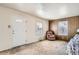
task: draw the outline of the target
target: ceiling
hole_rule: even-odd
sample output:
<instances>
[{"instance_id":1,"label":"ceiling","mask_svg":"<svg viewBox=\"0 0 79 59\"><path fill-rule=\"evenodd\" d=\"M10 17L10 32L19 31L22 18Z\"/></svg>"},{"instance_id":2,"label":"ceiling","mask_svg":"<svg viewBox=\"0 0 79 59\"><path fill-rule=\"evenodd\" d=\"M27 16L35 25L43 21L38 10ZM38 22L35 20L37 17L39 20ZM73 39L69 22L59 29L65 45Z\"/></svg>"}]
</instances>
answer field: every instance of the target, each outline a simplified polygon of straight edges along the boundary
<instances>
[{"instance_id":1,"label":"ceiling","mask_svg":"<svg viewBox=\"0 0 79 59\"><path fill-rule=\"evenodd\" d=\"M5 4L0 4L1 5L11 8L19 10L30 14L33 15L43 18L49 20L57 19L62 18L74 16L78 16L79 14L79 3L3 3Z\"/></svg>"}]
</instances>

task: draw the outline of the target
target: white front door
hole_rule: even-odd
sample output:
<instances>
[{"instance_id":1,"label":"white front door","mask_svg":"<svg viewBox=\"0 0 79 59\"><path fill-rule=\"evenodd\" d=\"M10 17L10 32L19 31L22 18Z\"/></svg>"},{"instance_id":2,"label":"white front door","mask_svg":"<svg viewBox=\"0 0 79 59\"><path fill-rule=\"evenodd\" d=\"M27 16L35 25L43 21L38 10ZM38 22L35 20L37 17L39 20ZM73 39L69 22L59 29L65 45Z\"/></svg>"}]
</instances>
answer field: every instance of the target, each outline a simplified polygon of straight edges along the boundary
<instances>
[{"instance_id":1,"label":"white front door","mask_svg":"<svg viewBox=\"0 0 79 59\"><path fill-rule=\"evenodd\" d=\"M12 23L12 31L13 43L13 47L14 47L25 44L26 36L25 32L26 28L26 27L25 23L23 19L18 19L14 20L13 18Z\"/></svg>"}]
</instances>

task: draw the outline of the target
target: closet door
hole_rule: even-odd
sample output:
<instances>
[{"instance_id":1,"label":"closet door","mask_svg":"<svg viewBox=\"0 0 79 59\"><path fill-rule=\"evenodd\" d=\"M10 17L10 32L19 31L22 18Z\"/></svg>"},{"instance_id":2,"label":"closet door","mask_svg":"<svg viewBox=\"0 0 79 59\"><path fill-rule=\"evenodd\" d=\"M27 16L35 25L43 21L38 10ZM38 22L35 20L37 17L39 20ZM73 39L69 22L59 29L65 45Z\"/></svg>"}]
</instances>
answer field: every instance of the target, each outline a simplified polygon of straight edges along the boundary
<instances>
[{"instance_id":1,"label":"closet door","mask_svg":"<svg viewBox=\"0 0 79 59\"><path fill-rule=\"evenodd\" d=\"M13 47L14 47L25 44L26 36L25 32L26 28L25 23L23 19L18 19L14 20L13 18L12 23L12 33L13 41L12 39L13 43Z\"/></svg>"},{"instance_id":2,"label":"closet door","mask_svg":"<svg viewBox=\"0 0 79 59\"><path fill-rule=\"evenodd\" d=\"M11 33L10 22L9 18L8 21L6 17L8 16L4 17L0 17L0 51L6 50L12 48L11 43L12 45L12 42L11 39L12 41L11 37Z\"/></svg>"}]
</instances>

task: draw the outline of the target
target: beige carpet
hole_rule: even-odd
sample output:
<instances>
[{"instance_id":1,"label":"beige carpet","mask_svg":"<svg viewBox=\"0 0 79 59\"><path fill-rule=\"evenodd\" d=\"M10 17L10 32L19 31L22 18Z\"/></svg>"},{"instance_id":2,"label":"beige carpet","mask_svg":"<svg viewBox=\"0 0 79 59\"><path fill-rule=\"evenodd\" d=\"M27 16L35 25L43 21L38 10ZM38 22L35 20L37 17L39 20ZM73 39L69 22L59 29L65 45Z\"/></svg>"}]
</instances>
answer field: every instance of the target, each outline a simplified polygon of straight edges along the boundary
<instances>
[{"instance_id":1,"label":"beige carpet","mask_svg":"<svg viewBox=\"0 0 79 59\"><path fill-rule=\"evenodd\" d=\"M45 40L43 41L42 41L35 43L27 45L26 45L19 47L18 47L7 52L6 54L20 55L66 55L66 48L67 42L63 41L51 41ZM5 53L1 53L4 54L5 54Z\"/></svg>"}]
</instances>

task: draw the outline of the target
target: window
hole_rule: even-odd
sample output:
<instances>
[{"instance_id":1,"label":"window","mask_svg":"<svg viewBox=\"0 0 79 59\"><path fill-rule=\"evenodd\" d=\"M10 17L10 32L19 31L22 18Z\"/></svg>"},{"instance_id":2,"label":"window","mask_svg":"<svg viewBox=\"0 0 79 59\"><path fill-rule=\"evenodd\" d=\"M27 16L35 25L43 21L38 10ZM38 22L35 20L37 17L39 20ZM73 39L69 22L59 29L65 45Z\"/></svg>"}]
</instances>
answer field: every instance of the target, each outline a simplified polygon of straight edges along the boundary
<instances>
[{"instance_id":1,"label":"window","mask_svg":"<svg viewBox=\"0 0 79 59\"><path fill-rule=\"evenodd\" d=\"M36 34L38 35L42 35L43 27L42 23L41 22L37 22L36 25Z\"/></svg>"},{"instance_id":2,"label":"window","mask_svg":"<svg viewBox=\"0 0 79 59\"><path fill-rule=\"evenodd\" d=\"M60 21L58 24L58 35L68 35L68 21Z\"/></svg>"}]
</instances>

